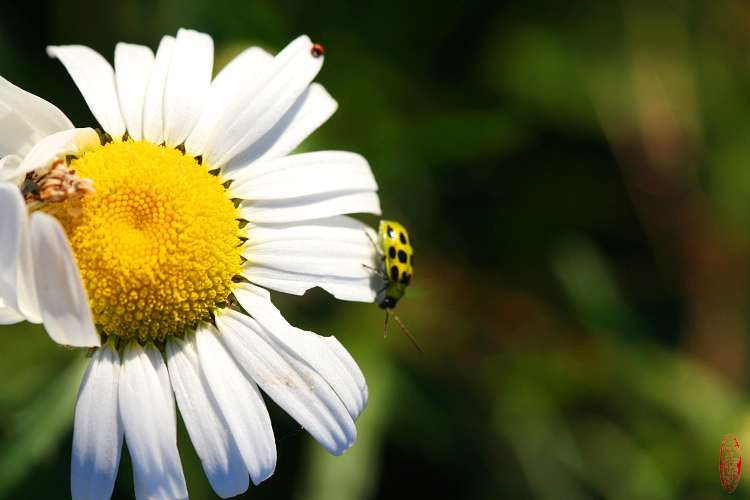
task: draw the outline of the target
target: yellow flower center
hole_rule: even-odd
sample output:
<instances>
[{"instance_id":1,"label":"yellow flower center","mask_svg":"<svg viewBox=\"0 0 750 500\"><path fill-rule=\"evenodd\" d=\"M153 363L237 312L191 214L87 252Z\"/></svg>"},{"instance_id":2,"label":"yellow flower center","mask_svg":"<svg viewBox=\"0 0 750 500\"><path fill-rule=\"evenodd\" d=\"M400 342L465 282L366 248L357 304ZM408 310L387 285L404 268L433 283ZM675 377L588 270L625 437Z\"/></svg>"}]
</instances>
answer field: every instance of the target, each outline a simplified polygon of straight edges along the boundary
<instances>
[{"instance_id":1,"label":"yellow flower center","mask_svg":"<svg viewBox=\"0 0 750 500\"><path fill-rule=\"evenodd\" d=\"M66 231L85 285L95 320L105 333L128 337L163 339L167 335L182 333L185 327L210 318L210 310L226 300L233 288L232 278L239 273L241 266L238 211L218 177L211 174L192 157L175 150L145 142L118 141L90 150L69 164L79 176L93 180L96 194L82 199L83 213L76 217L69 215L62 206L55 213Z\"/></svg>"}]
</instances>

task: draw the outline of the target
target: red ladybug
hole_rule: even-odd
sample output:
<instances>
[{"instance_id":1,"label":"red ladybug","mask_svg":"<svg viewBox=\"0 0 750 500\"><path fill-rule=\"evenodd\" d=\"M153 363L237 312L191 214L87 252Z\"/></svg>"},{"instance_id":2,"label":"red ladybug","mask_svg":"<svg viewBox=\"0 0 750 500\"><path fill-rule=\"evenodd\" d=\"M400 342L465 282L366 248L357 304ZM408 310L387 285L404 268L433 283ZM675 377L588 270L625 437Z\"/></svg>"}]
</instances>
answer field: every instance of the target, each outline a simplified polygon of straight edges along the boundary
<instances>
[{"instance_id":1,"label":"red ladybug","mask_svg":"<svg viewBox=\"0 0 750 500\"><path fill-rule=\"evenodd\" d=\"M325 51L323 46L319 44L314 44L311 49L310 51L312 56L316 58L317 58L323 55Z\"/></svg>"}]
</instances>

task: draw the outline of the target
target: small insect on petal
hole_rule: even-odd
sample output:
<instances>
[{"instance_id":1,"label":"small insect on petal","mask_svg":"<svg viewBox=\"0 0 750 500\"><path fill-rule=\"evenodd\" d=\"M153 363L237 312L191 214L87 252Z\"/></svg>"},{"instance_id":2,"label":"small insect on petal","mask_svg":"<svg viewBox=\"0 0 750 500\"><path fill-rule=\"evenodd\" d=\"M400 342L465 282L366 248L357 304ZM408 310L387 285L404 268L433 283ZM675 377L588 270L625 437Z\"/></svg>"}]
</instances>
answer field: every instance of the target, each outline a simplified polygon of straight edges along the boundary
<instances>
[{"instance_id":1,"label":"small insect on petal","mask_svg":"<svg viewBox=\"0 0 750 500\"><path fill-rule=\"evenodd\" d=\"M371 269L384 280L384 284L377 294L381 298L378 303L381 309L386 309L386 316L383 335L387 336L388 316L393 316L402 330L413 343L420 353L424 352L421 347L408 331L393 311L398 301L404 296L406 288L409 284L413 273L413 249L404 226L395 221L384 220L380 222L378 231L379 245L371 240L380 255L382 263L382 269Z\"/></svg>"},{"instance_id":2,"label":"small insect on petal","mask_svg":"<svg viewBox=\"0 0 750 500\"><path fill-rule=\"evenodd\" d=\"M319 44L314 44L311 49L310 51L313 57L317 58L323 56L325 51L323 46Z\"/></svg>"}]
</instances>

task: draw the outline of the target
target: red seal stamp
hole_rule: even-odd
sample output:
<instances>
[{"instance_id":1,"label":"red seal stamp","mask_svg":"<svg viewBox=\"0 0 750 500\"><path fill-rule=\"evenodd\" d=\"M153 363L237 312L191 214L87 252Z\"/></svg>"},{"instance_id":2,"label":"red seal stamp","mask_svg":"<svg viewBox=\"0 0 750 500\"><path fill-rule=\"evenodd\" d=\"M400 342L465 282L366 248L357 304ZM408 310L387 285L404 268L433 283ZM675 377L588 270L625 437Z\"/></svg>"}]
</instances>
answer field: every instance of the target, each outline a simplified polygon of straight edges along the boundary
<instances>
[{"instance_id":1,"label":"red seal stamp","mask_svg":"<svg viewBox=\"0 0 750 500\"><path fill-rule=\"evenodd\" d=\"M734 491L738 484L740 477L742 461L739 443L734 435L727 434L722 442L720 453L720 477L723 488L730 493Z\"/></svg>"}]
</instances>

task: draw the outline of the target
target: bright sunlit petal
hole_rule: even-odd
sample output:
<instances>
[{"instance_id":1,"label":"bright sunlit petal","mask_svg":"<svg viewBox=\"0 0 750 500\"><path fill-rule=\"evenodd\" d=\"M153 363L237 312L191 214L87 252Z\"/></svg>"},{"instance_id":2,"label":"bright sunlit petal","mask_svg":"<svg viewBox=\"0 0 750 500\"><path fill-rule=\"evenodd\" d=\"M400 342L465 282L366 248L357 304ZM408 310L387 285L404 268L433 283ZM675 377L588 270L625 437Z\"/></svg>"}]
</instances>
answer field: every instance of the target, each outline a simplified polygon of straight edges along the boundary
<instances>
[{"instance_id":1,"label":"bright sunlit petal","mask_svg":"<svg viewBox=\"0 0 750 500\"><path fill-rule=\"evenodd\" d=\"M311 57L312 44L307 36L301 36L291 43L275 57L273 61L244 89L220 119L206 144L204 155L207 162L216 167L224 165L235 156L259 139L277 123L305 90L322 67L323 57Z\"/></svg>"},{"instance_id":2,"label":"bright sunlit petal","mask_svg":"<svg viewBox=\"0 0 750 500\"><path fill-rule=\"evenodd\" d=\"M219 120L239 94L274 58L269 53L258 47L251 47L244 51L227 64L211 82L201 116L185 143L186 151L192 154L200 154Z\"/></svg>"},{"instance_id":3,"label":"bright sunlit petal","mask_svg":"<svg viewBox=\"0 0 750 500\"><path fill-rule=\"evenodd\" d=\"M314 83L308 87L276 125L248 148L230 160L222 169L222 176L229 178L234 178L244 171L249 170L268 161L274 160L292 152L305 139L330 118L338 107L337 103L320 84Z\"/></svg>"}]
</instances>

